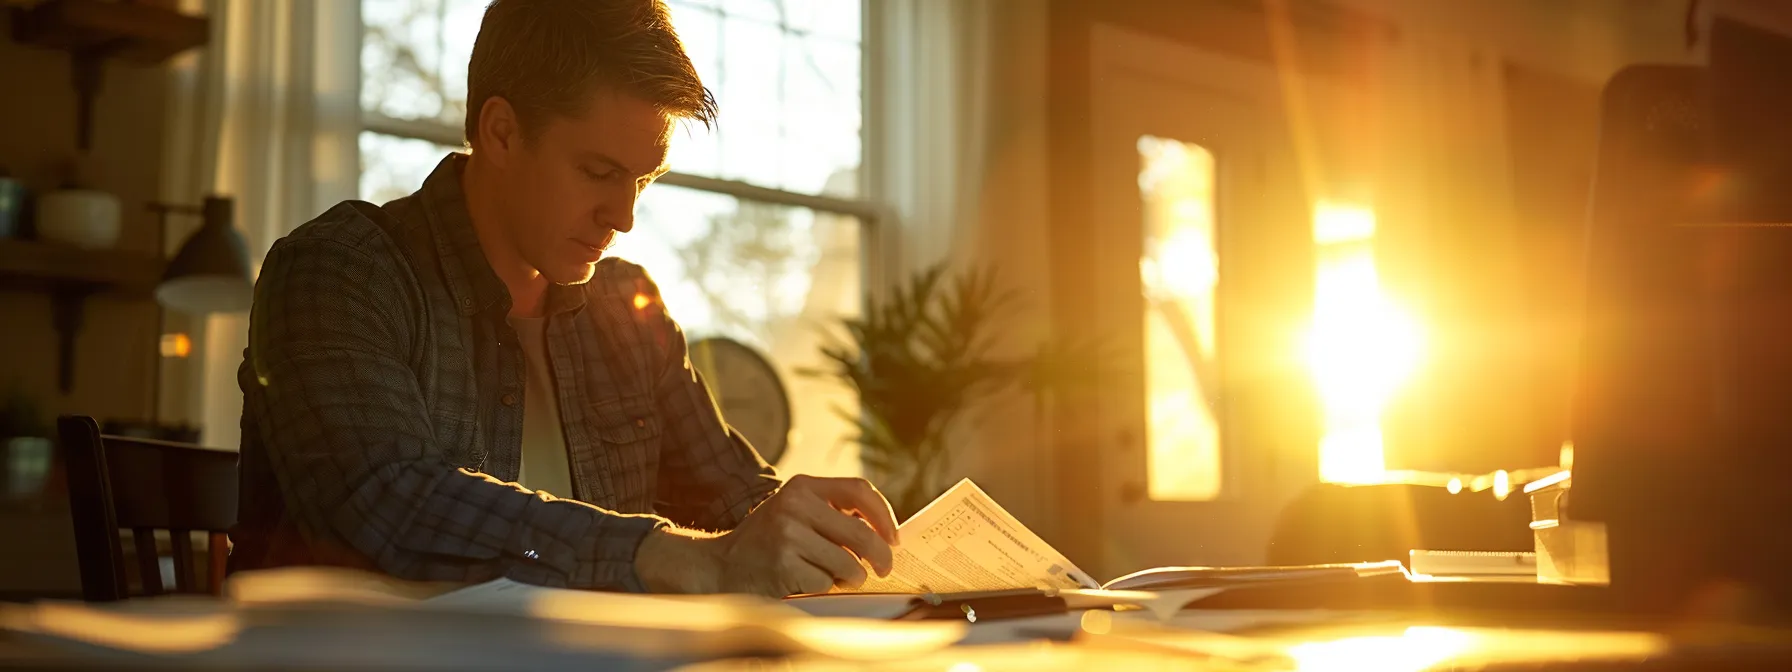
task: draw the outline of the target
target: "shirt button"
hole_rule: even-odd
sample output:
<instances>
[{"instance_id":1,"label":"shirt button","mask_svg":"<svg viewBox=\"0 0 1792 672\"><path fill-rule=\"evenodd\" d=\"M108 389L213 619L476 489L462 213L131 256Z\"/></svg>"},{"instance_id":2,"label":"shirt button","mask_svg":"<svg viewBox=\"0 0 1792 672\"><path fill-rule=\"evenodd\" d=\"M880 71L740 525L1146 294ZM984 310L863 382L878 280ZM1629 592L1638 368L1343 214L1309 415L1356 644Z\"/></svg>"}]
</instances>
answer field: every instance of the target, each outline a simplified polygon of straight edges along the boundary
<instances>
[{"instance_id":1,"label":"shirt button","mask_svg":"<svg viewBox=\"0 0 1792 672\"><path fill-rule=\"evenodd\" d=\"M635 427L641 428L645 426L645 420L639 418L635 420Z\"/></svg>"},{"instance_id":2,"label":"shirt button","mask_svg":"<svg viewBox=\"0 0 1792 672\"><path fill-rule=\"evenodd\" d=\"M461 301L461 306L465 309L469 309L473 307L473 300L469 297L464 297Z\"/></svg>"},{"instance_id":3,"label":"shirt button","mask_svg":"<svg viewBox=\"0 0 1792 672\"><path fill-rule=\"evenodd\" d=\"M501 403L506 406L514 406L516 403L516 397L512 394L503 394L501 398Z\"/></svg>"}]
</instances>

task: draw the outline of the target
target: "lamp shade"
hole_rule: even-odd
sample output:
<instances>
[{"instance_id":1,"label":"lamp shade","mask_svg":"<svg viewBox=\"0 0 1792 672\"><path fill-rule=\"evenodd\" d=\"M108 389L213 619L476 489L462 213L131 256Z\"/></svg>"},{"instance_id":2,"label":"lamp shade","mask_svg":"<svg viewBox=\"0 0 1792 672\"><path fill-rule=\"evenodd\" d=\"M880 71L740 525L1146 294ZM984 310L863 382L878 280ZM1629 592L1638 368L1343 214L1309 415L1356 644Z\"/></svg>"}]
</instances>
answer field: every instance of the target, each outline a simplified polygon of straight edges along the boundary
<instances>
[{"instance_id":1,"label":"lamp shade","mask_svg":"<svg viewBox=\"0 0 1792 672\"><path fill-rule=\"evenodd\" d=\"M245 241L233 225L233 200L216 196L205 199L202 226L189 237L166 268L155 297L164 306L192 314L244 312L251 307L253 291Z\"/></svg>"}]
</instances>

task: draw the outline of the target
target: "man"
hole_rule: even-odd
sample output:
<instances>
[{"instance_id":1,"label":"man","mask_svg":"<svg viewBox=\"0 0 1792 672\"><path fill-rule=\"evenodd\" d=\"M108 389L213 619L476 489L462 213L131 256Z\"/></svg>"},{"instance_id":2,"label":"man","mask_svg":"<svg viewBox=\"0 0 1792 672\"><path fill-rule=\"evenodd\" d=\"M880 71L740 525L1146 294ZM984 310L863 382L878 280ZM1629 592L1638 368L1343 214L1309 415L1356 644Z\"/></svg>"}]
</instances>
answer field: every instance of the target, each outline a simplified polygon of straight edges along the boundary
<instances>
[{"instance_id":1,"label":"man","mask_svg":"<svg viewBox=\"0 0 1792 672\"><path fill-rule=\"evenodd\" d=\"M633 206L642 189L666 170L667 141L677 120L713 121L714 106L669 22L664 0L496 0L487 10L469 63L466 133L472 152L449 154L413 195L382 206L345 201L274 244L260 273L240 381L244 397L240 515L233 561L240 570L303 563L373 568L407 580L481 581L496 578L576 588L666 592L744 592L778 596L862 583L865 563L887 575L897 532L887 502L864 480L796 477L784 484L744 440L726 426L686 357L685 340L641 267L601 256L616 234L631 231Z\"/></svg>"}]
</instances>

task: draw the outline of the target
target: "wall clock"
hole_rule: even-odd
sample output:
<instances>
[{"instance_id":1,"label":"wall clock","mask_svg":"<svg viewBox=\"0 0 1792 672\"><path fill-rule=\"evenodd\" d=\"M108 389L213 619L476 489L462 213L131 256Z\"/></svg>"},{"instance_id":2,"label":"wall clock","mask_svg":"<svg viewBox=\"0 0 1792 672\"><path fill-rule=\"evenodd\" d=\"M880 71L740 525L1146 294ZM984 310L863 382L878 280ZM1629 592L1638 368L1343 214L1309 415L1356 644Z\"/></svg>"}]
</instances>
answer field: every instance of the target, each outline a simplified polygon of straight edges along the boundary
<instances>
[{"instance_id":1,"label":"wall clock","mask_svg":"<svg viewBox=\"0 0 1792 672\"><path fill-rule=\"evenodd\" d=\"M790 402L779 375L771 361L749 346L728 338L702 338L690 344L689 355L692 364L705 381L726 422L747 439L768 463L777 464L787 447L792 419Z\"/></svg>"}]
</instances>

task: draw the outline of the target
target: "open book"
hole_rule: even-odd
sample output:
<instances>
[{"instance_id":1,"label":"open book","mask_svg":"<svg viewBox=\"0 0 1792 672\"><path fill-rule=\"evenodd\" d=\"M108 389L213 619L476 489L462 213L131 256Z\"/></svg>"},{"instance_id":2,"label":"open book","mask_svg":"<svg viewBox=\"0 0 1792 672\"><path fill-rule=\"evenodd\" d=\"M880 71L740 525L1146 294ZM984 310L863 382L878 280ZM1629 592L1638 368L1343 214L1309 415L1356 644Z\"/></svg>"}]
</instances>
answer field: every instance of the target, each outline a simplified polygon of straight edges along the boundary
<instances>
[{"instance_id":1,"label":"open book","mask_svg":"<svg viewBox=\"0 0 1792 672\"><path fill-rule=\"evenodd\" d=\"M1101 585L1013 517L969 479L960 482L900 525L901 544L894 549L893 572L883 579L874 575L856 591L835 590L839 592L938 594L1024 589L1061 590L1065 589L1152 590L1214 588L1275 581L1345 579L1406 573L1398 560L1374 563L1285 567L1164 567L1132 573Z\"/></svg>"}]
</instances>

